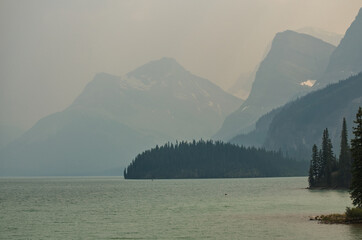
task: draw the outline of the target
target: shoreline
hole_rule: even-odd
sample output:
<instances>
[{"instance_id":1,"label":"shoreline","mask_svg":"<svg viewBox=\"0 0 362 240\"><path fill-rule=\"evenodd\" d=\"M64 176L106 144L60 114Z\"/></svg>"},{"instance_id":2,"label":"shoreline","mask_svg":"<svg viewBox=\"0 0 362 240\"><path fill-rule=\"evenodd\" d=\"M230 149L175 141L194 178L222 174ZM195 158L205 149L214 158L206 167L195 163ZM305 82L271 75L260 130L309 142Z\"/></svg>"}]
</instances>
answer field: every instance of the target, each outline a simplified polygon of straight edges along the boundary
<instances>
[{"instance_id":1,"label":"shoreline","mask_svg":"<svg viewBox=\"0 0 362 240\"><path fill-rule=\"evenodd\" d=\"M318 223L327 224L344 224L348 225L353 224L362 224L362 219L348 219L345 213L341 214L330 214L326 215L314 216L309 217L309 220L312 221L318 221Z\"/></svg>"},{"instance_id":2,"label":"shoreline","mask_svg":"<svg viewBox=\"0 0 362 240\"><path fill-rule=\"evenodd\" d=\"M338 190L349 191L349 188L339 187L308 187L304 189L313 190Z\"/></svg>"}]
</instances>

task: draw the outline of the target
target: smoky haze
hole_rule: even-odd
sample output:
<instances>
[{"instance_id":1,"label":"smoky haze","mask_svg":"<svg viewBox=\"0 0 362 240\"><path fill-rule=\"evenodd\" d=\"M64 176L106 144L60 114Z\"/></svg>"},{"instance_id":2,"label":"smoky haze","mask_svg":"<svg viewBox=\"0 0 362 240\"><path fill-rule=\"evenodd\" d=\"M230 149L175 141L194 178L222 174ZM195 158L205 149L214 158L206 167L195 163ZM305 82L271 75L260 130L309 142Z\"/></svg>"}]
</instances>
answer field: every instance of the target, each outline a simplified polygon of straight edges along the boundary
<instances>
[{"instance_id":1,"label":"smoky haze","mask_svg":"<svg viewBox=\"0 0 362 240\"><path fill-rule=\"evenodd\" d=\"M353 20L361 6L361 0L340 1L336 0L301 1L297 0L249 0L237 1L205 0L191 1L179 0L84 1L7 1L1 0L0 5L0 123L29 128L39 119L51 113L63 110L78 96L84 87L97 72L105 72L117 75L122 75L149 61L166 56L174 58L190 72L208 79L225 89L229 88L242 73L252 71L261 60L275 33L289 29L298 29L306 27L314 27L337 33L343 34Z\"/></svg>"}]
</instances>

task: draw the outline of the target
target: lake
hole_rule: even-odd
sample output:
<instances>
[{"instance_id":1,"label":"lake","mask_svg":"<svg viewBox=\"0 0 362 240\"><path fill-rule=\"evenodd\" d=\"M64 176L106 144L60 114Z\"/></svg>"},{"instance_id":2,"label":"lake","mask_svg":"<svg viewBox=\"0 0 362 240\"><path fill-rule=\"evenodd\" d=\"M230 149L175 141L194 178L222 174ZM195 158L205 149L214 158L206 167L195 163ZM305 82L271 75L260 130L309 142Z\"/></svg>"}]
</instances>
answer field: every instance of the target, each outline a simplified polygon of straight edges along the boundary
<instances>
[{"instance_id":1,"label":"lake","mask_svg":"<svg viewBox=\"0 0 362 240\"><path fill-rule=\"evenodd\" d=\"M125 180L119 177L61 177L59 178L0 178L0 239L287 239L291 240L296 239L333 239L356 240L362 237L362 225L325 225L309 220L309 216L332 213L341 213L352 204L347 191L331 191L307 190L307 177L289 178L220 179L166 180Z\"/></svg>"}]
</instances>

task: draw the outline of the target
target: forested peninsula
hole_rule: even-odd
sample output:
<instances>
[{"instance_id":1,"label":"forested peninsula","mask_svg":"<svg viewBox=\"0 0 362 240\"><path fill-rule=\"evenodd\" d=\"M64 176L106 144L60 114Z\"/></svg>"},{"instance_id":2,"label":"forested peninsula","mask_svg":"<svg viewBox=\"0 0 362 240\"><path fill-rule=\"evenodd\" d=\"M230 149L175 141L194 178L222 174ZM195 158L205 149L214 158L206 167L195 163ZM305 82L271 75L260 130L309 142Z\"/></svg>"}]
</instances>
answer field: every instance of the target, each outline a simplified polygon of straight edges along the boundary
<instances>
[{"instance_id":1,"label":"forested peninsula","mask_svg":"<svg viewBox=\"0 0 362 240\"><path fill-rule=\"evenodd\" d=\"M192 178L236 178L259 177L305 176L308 169L308 163L295 161L284 156L281 152L267 151L265 149L247 148L228 143L220 142L207 141L199 140L201 141L168 143L160 147L157 146L138 155L124 171L124 177L127 179L169 179Z\"/></svg>"}]
</instances>

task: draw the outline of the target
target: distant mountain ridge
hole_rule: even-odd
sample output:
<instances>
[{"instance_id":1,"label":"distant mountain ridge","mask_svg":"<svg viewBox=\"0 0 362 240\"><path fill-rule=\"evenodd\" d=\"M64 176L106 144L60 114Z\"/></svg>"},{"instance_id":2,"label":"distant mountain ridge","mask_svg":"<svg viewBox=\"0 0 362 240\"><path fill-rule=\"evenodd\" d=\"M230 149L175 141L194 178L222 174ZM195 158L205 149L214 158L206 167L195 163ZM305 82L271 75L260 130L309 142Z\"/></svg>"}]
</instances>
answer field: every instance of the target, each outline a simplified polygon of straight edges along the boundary
<instances>
[{"instance_id":1,"label":"distant mountain ridge","mask_svg":"<svg viewBox=\"0 0 362 240\"><path fill-rule=\"evenodd\" d=\"M0 153L0 175L103 175L116 169L120 169L126 166L136 154L155 145L178 139L184 139L189 140L209 137L221 124L226 115L235 110L243 101L225 92L220 88L207 80L196 76L187 71L172 58L163 58L144 65L122 77L115 76L105 73L98 73L84 90L66 110L48 116L40 120L20 138L13 142Z\"/></svg>"},{"instance_id":2,"label":"distant mountain ridge","mask_svg":"<svg viewBox=\"0 0 362 240\"><path fill-rule=\"evenodd\" d=\"M315 80L321 77L327 66L329 58L335 48L334 46L314 37L304 34L288 31L276 34L269 53L260 65L255 77L250 94L246 101L240 107L240 108L228 116L225 120L222 127L214 136L215 139L228 140L237 135L243 133L247 133L255 128L255 123L259 117L275 108L283 105L289 101L304 95L312 90L311 87Z\"/></svg>"},{"instance_id":3,"label":"distant mountain ridge","mask_svg":"<svg viewBox=\"0 0 362 240\"><path fill-rule=\"evenodd\" d=\"M332 53L325 72L313 87L313 89L321 89L305 96L297 100L291 102L264 115L257 121L255 130L247 134L241 134L231 139L232 143L248 146L253 145L257 147L263 147L272 150L281 150L296 158L306 160L310 158L311 150L313 144L320 144L322 134L324 129L328 127L336 155L339 151L339 145L342 123L342 119L346 117L350 137L352 133L353 120L357 111L358 107L362 105L362 73L356 74L355 71L362 72L362 44L362 7L358 15L347 31L339 46ZM354 75L345 80L343 79L351 75ZM340 81L336 83L336 78Z\"/></svg>"},{"instance_id":4,"label":"distant mountain ridge","mask_svg":"<svg viewBox=\"0 0 362 240\"><path fill-rule=\"evenodd\" d=\"M334 149L334 153L339 154L340 137L343 117L346 118L349 135L351 138L353 122L358 107L362 105L362 73L348 79L311 93L295 101L289 103L264 115L258 120L255 130L247 134L240 134L229 141L232 143L247 146L263 147L270 150L281 150L290 156L302 160L309 160L313 144L320 144L322 134L324 129L328 127Z\"/></svg>"},{"instance_id":5,"label":"distant mountain ridge","mask_svg":"<svg viewBox=\"0 0 362 240\"><path fill-rule=\"evenodd\" d=\"M362 7L358 14L353 22L347 30L343 38L340 43L331 56L325 73L317 83L315 88L320 88L324 87L329 84L337 82L341 80L357 74L362 71Z\"/></svg>"},{"instance_id":6,"label":"distant mountain ridge","mask_svg":"<svg viewBox=\"0 0 362 240\"><path fill-rule=\"evenodd\" d=\"M311 27L305 27L303 28L302 28L295 30L297 32L307 34L313 36L322 40L335 46L338 46L340 42L343 37L343 34L333 33L335 32L329 32L322 29Z\"/></svg>"},{"instance_id":7,"label":"distant mountain ridge","mask_svg":"<svg viewBox=\"0 0 362 240\"><path fill-rule=\"evenodd\" d=\"M346 118L350 138L351 137L353 122L354 118L359 106L362 106L362 72L360 74L312 93L302 98L283 107L274 117L269 126L263 146L269 149L281 149L286 152L291 156L302 159L309 159L313 143L319 145L324 128L328 128L329 132L334 148L335 153L339 153L340 136L341 132L343 118Z\"/></svg>"},{"instance_id":8,"label":"distant mountain ridge","mask_svg":"<svg viewBox=\"0 0 362 240\"><path fill-rule=\"evenodd\" d=\"M152 131L164 136L168 136L167 139L179 139L190 140L200 138L208 138L213 134L214 130L220 127L226 115L236 109L243 101L225 92L219 87L207 80L196 76L187 71L173 59L169 58L162 58L162 59L148 63L127 74L123 77L118 77L103 73L97 75L93 81L87 86L83 92L74 102L70 108L80 105L89 108L98 108L104 111L106 110L123 123L133 128L140 130Z\"/></svg>"}]
</instances>

